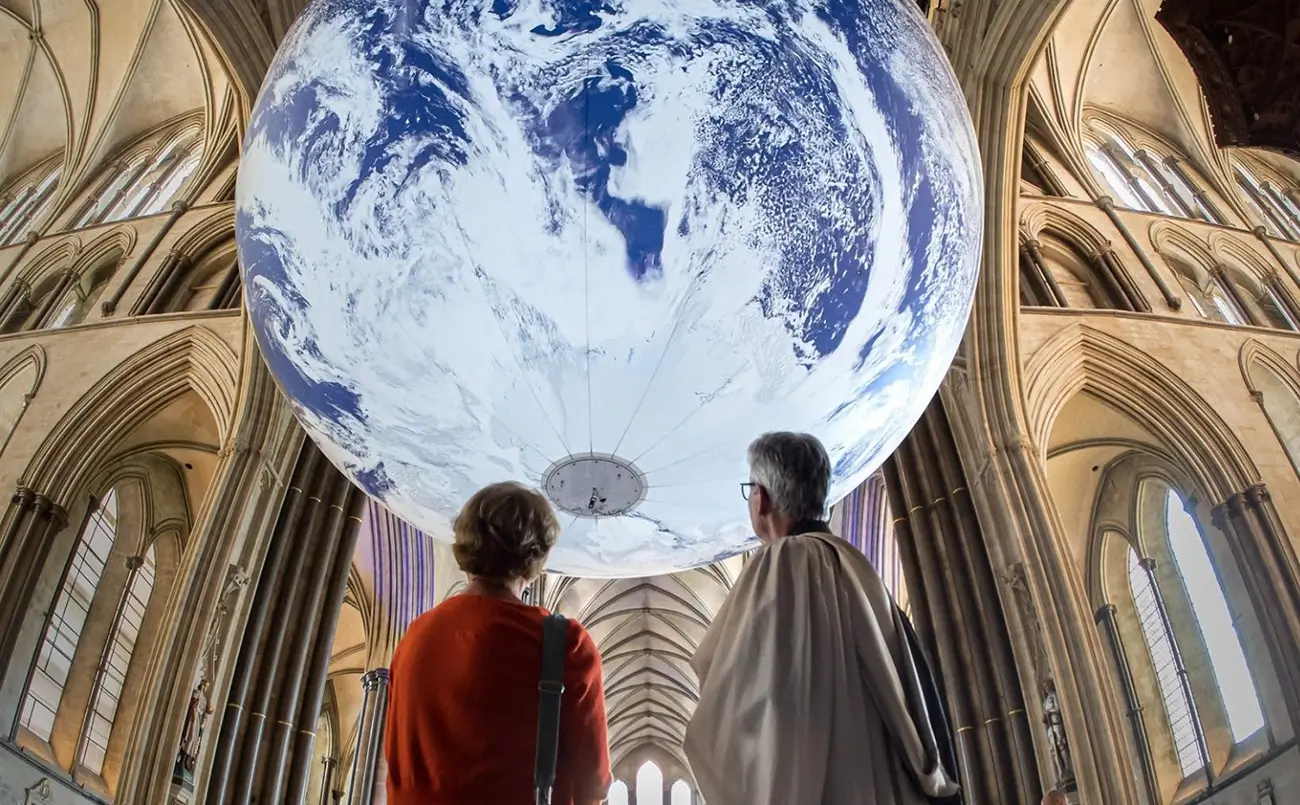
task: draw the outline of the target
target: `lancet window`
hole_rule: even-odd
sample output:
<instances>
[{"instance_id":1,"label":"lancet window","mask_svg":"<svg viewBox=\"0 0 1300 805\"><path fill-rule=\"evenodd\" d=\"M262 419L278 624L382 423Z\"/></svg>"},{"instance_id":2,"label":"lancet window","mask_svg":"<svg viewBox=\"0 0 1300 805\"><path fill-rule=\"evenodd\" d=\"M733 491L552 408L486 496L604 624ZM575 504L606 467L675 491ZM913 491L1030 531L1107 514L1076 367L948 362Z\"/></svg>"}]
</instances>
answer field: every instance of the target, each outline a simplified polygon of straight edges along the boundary
<instances>
[{"instance_id":1,"label":"lancet window","mask_svg":"<svg viewBox=\"0 0 1300 805\"><path fill-rule=\"evenodd\" d=\"M1235 167L1236 180L1248 204L1259 221L1272 236L1300 242L1300 195L1294 187L1285 186L1276 180L1261 179L1259 175L1244 165L1238 163Z\"/></svg>"},{"instance_id":2,"label":"lancet window","mask_svg":"<svg viewBox=\"0 0 1300 805\"><path fill-rule=\"evenodd\" d=\"M142 557L133 557L128 561L129 575L111 627L109 640L97 669L89 707L78 750L78 762L96 775L101 772L130 663L156 579L155 553L151 545Z\"/></svg>"},{"instance_id":3,"label":"lancet window","mask_svg":"<svg viewBox=\"0 0 1300 805\"><path fill-rule=\"evenodd\" d=\"M23 701L20 717L20 725L43 741L50 740L63 692L91 605L116 537L117 517L116 490L110 490L86 520L71 563L65 576L45 630L36 666Z\"/></svg>"},{"instance_id":4,"label":"lancet window","mask_svg":"<svg viewBox=\"0 0 1300 805\"><path fill-rule=\"evenodd\" d=\"M133 662L160 575L154 543L144 537L152 532L140 519L146 498L127 494L124 502L123 484L112 486L98 501L92 499L43 632L41 647L20 708L18 742L46 764L63 769L78 783L109 796L121 769L108 763L125 713L135 712L125 696L133 673ZM75 686L68 684L74 679L83 681Z\"/></svg>"},{"instance_id":5,"label":"lancet window","mask_svg":"<svg viewBox=\"0 0 1300 805\"><path fill-rule=\"evenodd\" d=\"M1196 790L1215 784L1214 745L1239 745L1254 739L1266 725L1255 680L1223 581L1191 502L1164 479L1148 477L1138 482L1134 498L1133 531L1139 538L1131 542L1117 532L1108 532L1106 544L1122 545L1126 556L1110 568L1126 577L1110 588L1128 601L1107 608L1114 616L1099 616L1113 642L1133 726L1143 746L1151 747L1147 768L1149 791ZM1172 758L1163 766L1160 757Z\"/></svg>"},{"instance_id":6,"label":"lancet window","mask_svg":"<svg viewBox=\"0 0 1300 805\"><path fill-rule=\"evenodd\" d=\"M165 210L198 166L202 149L201 137L197 128L187 127L178 133L156 141L153 146L137 150L111 165L94 196L86 204L73 223L76 228L156 214Z\"/></svg>"},{"instance_id":7,"label":"lancet window","mask_svg":"<svg viewBox=\"0 0 1300 805\"><path fill-rule=\"evenodd\" d=\"M662 771L653 761L646 761L638 770L636 780L636 805L668 805L664 801L664 781Z\"/></svg>"},{"instance_id":8,"label":"lancet window","mask_svg":"<svg viewBox=\"0 0 1300 805\"><path fill-rule=\"evenodd\" d=\"M12 184L9 190L0 197L0 245L7 245L20 241L47 216L62 174L62 157L59 155L46 160Z\"/></svg>"},{"instance_id":9,"label":"lancet window","mask_svg":"<svg viewBox=\"0 0 1300 805\"><path fill-rule=\"evenodd\" d=\"M1189 167L1173 154L1158 154L1146 148L1135 148L1123 137L1111 131L1097 131L1098 139L1087 142L1086 151L1089 162L1119 205L1133 209L1192 219L1221 222L1222 218L1200 188Z\"/></svg>"}]
</instances>

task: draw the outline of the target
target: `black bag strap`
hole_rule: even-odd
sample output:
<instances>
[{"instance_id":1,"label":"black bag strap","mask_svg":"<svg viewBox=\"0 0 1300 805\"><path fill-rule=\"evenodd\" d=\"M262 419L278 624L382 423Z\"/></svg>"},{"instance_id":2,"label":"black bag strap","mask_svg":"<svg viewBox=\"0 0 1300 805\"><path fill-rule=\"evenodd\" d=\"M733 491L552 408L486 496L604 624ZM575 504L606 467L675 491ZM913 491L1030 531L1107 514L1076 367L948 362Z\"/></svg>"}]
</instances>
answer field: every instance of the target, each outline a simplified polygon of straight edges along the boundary
<instances>
[{"instance_id":1,"label":"black bag strap","mask_svg":"<svg viewBox=\"0 0 1300 805\"><path fill-rule=\"evenodd\" d=\"M539 684L539 706L535 764L535 805L549 805L555 780L558 752L562 693L564 689L563 681L564 663L568 639L568 621L563 615L553 614L544 617L543 628L541 678Z\"/></svg>"}]
</instances>

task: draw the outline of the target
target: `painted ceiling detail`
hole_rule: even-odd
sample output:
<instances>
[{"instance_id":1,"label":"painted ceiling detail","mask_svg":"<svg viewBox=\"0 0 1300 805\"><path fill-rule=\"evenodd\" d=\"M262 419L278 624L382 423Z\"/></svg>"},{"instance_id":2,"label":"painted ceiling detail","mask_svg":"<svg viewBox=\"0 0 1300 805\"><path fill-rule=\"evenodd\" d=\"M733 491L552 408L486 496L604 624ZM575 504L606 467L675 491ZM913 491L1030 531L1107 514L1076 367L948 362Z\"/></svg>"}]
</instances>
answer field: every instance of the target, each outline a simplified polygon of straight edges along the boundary
<instances>
[{"instance_id":1,"label":"painted ceiling detail","mask_svg":"<svg viewBox=\"0 0 1300 805\"><path fill-rule=\"evenodd\" d=\"M1213 123L1215 139L1220 147L1254 147L1279 151L1300 159L1300 4L1286 0L1165 0L1156 17L1182 49L1200 80Z\"/></svg>"}]
</instances>

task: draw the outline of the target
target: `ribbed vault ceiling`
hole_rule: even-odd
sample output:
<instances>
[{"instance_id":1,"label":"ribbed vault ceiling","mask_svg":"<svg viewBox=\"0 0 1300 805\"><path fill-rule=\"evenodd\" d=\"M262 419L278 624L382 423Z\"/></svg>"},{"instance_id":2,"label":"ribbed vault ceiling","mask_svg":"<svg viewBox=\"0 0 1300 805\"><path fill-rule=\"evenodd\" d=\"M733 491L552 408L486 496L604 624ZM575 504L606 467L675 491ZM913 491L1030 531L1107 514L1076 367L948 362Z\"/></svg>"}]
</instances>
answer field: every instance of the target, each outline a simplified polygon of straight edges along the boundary
<instances>
[{"instance_id":1,"label":"ribbed vault ceiling","mask_svg":"<svg viewBox=\"0 0 1300 805\"><path fill-rule=\"evenodd\" d=\"M742 563L739 558L704 568L671 575L621 580L563 579L546 594L554 609L582 619L599 646L603 660L612 758L616 771L640 763L642 754L666 755L683 763L681 749L686 727L699 696L695 675L688 664L715 613L721 605Z\"/></svg>"},{"instance_id":2,"label":"ribbed vault ceiling","mask_svg":"<svg viewBox=\"0 0 1300 805\"><path fill-rule=\"evenodd\" d=\"M62 196L76 189L108 157L128 143L169 120L191 113L203 113L208 153L233 145L235 96L219 59L185 4L171 0L0 0L0 186L51 156L63 153Z\"/></svg>"}]
</instances>

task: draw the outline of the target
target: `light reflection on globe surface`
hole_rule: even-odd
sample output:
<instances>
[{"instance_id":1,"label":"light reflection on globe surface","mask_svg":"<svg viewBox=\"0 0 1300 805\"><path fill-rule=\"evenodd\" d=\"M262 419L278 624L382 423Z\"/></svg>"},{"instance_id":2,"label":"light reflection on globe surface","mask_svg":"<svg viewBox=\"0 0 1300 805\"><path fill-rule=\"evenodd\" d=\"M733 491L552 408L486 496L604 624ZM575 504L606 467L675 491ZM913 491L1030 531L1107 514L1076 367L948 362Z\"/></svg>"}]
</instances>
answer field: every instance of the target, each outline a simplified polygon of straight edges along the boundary
<instances>
[{"instance_id":1,"label":"light reflection on globe surface","mask_svg":"<svg viewBox=\"0 0 1300 805\"><path fill-rule=\"evenodd\" d=\"M960 90L922 15L905 0L532 2L500 0L315 0L293 26L269 72L248 131L238 185L237 228L249 310L267 363L308 431L332 461L395 514L443 539L463 499L485 483L514 478L547 491L565 527L549 569L581 576L647 575L698 566L752 546L740 483L748 478L745 445L770 429L811 431L825 441L834 462L834 498L849 493L899 444L932 396L955 352L973 296L982 215L976 147Z\"/></svg>"}]
</instances>

